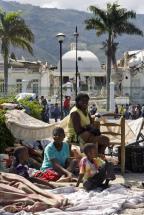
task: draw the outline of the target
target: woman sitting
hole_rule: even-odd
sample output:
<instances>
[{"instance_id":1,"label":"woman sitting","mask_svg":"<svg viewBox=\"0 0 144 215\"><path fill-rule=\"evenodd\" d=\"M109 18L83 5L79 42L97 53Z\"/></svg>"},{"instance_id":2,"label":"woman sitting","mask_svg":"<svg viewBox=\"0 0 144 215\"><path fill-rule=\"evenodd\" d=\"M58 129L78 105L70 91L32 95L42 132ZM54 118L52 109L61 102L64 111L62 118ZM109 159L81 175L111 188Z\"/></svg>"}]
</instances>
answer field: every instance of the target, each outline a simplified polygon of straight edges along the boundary
<instances>
[{"instance_id":1,"label":"woman sitting","mask_svg":"<svg viewBox=\"0 0 144 215\"><path fill-rule=\"evenodd\" d=\"M76 105L71 109L68 124L68 138L70 142L78 142L79 144L83 144L91 142L97 144L99 154L104 154L105 149L108 145L109 147L109 138L101 134L99 129L94 128L93 124L93 120L88 112L89 95L81 93L79 94L78 94L75 101L76 101Z\"/></svg>"},{"instance_id":2,"label":"woman sitting","mask_svg":"<svg viewBox=\"0 0 144 215\"><path fill-rule=\"evenodd\" d=\"M47 145L44 151L44 159L41 168L42 171L47 171L45 170L50 169L56 171L59 175L60 176L65 176L65 180L71 181L72 179L72 173L74 165L74 162L70 162L70 155L69 144L63 141L65 137L64 129L60 127L56 127L53 131L53 141Z\"/></svg>"}]
</instances>

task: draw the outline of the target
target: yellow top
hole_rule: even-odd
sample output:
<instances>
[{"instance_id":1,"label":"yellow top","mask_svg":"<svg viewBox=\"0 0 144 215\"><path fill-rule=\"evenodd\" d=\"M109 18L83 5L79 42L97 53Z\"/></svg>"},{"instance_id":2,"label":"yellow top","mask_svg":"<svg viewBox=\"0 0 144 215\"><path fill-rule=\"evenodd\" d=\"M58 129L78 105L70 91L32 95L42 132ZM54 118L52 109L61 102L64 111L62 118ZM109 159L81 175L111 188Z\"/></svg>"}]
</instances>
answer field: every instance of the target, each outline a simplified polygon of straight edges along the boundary
<instances>
[{"instance_id":1,"label":"yellow top","mask_svg":"<svg viewBox=\"0 0 144 215\"><path fill-rule=\"evenodd\" d=\"M90 118L88 112L86 116L80 109L78 109L75 105L71 110L69 116L67 125L68 129L67 127L68 133L68 139L70 142L77 141L77 135L74 129L72 120L70 116L72 112L77 112L79 114L80 118L80 122L82 127L85 127L90 124Z\"/></svg>"}]
</instances>

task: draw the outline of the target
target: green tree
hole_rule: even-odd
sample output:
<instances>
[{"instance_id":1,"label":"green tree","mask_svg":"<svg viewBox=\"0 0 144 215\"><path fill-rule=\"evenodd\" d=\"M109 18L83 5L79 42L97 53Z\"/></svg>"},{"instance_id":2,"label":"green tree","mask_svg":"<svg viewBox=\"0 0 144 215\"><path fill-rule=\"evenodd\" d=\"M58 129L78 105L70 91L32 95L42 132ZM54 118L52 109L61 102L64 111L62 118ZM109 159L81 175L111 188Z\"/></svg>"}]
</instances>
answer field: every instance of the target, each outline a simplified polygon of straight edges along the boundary
<instances>
[{"instance_id":1,"label":"green tree","mask_svg":"<svg viewBox=\"0 0 144 215\"><path fill-rule=\"evenodd\" d=\"M9 56L10 48L11 46L20 48L25 49L31 54L33 54L32 44L34 41L34 36L32 32L28 26L26 24L24 20L21 16L20 12L6 12L1 9L0 12L0 32L1 48L1 52L3 56L4 60L4 85L5 95L7 95L8 89L8 74L9 60Z\"/></svg>"},{"instance_id":2,"label":"green tree","mask_svg":"<svg viewBox=\"0 0 144 215\"><path fill-rule=\"evenodd\" d=\"M123 8L122 8L116 3L110 4L112 3L107 3L107 6L105 10L99 8L95 6L90 6L89 9L93 16L85 21L87 31L88 30L95 29L96 31L96 35L99 36L104 35L102 34L107 34L107 38L105 42L106 53L107 59L106 71L107 75L106 86L107 84L107 110L109 110L110 87L109 84L110 84L111 70L111 66L112 60L116 65L116 58L115 53L116 55L117 44L114 40L118 37L116 36L121 36L122 34L137 35L143 36L143 32L132 23L131 24L130 19L135 19L137 14L133 11L128 11L127 9Z\"/></svg>"}]
</instances>

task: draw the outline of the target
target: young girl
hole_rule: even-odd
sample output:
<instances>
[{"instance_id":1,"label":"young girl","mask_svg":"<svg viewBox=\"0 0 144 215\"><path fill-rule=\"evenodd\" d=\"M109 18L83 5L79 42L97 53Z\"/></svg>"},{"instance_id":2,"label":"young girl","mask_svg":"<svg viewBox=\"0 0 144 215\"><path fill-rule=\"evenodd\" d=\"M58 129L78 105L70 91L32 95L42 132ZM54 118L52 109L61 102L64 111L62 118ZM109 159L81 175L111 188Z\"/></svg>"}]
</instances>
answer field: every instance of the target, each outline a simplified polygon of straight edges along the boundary
<instances>
[{"instance_id":1,"label":"young girl","mask_svg":"<svg viewBox=\"0 0 144 215\"><path fill-rule=\"evenodd\" d=\"M115 178L114 172L113 171L112 164L105 161L104 161L98 157L97 158L97 154L96 145L92 143L88 143L87 145L86 143L83 150L86 156L87 157L83 157L80 162L80 168L79 177L76 186L77 186L77 188L84 177L83 183L83 187L88 191L94 189L98 187L102 187L104 188L108 187L109 181L110 180L114 180ZM103 184L104 180L106 182Z\"/></svg>"}]
</instances>

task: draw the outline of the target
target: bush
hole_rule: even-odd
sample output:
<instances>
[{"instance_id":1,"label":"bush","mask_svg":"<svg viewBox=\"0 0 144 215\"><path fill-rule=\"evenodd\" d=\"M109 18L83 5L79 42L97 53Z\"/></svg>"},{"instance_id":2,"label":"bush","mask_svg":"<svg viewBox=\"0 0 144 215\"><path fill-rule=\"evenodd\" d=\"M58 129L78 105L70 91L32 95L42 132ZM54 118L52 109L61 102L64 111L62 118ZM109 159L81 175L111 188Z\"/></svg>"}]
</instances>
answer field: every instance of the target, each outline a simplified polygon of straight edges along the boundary
<instances>
[{"instance_id":1,"label":"bush","mask_svg":"<svg viewBox=\"0 0 144 215\"><path fill-rule=\"evenodd\" d=\"M41 116L42 108L40 104L36 101L34 100L35 101L30 101L27 99L23 99L18 102L24 106L24 107L29 109L29 115L30 115L35 118L38 119L42 120L41 119Z\"/></svg>"},{"instance_id":2,"label":"bush","mask_svg":"<svg viewBox=\"0 0 144 215\"><path fill-rule=\"evenodd\" d=\"M17 103L15 97L2 97L4 98L0 98L0 104L7 103Z\"/></svg>"},{"instance_id":3,"label":"bush","mask_svg":"<svg viewBox=\"0 0 144 215\"><path fill-rule=\"evenodd\" d=\"M5 115L6 111L2 110L0 110L0 153L4 153L5 148L9 146L13 146L14 144L15 139L9 130L6 126L5 121Z\"/></svg>"},{"instance_id":4,"label":"bush","mask_svg":"<svg viewBox=\"0 0 144 215\"><path fill-rule=\"evenodd\" d=\"M5 115L6 111L0 109L0 153L4 153L5 148L9 146L13 146L15 141L15 139L8 128L6 127L5 120ZM27 99L23 99L18 102L24 106L24 107L28 108L30 112L29 115L30 115L35 118L40 119L41 119L41 116L42 108L38 102L36 101L30 101ZM14 97L9 97L5 98L0 98L0 104L5 103L16 103Z\"/></svg>"}]
</instances>

